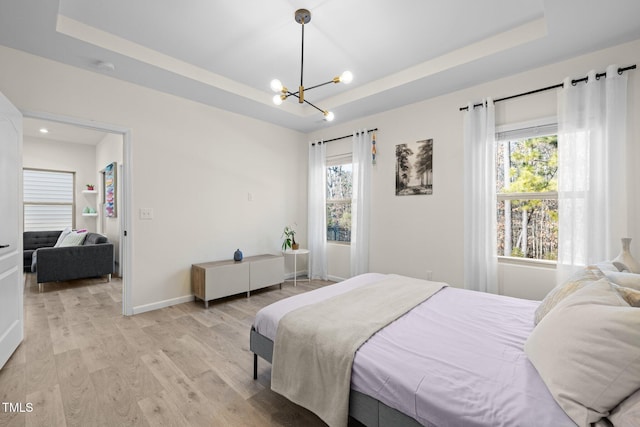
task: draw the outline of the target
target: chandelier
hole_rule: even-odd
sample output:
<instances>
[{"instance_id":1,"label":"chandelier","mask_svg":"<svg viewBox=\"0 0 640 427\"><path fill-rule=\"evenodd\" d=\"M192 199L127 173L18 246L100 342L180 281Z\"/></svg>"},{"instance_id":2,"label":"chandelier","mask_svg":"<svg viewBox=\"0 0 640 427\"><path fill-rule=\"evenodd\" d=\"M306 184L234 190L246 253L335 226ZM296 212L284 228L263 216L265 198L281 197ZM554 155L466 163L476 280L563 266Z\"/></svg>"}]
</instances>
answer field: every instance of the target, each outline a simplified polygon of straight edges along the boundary
<instances>
[{"instance_id":1,"label":"chandelier","mask_svg":"<svg viewBox=\"0 0 640 427\"><path fill-rule=\"evenodd\" d=\"M279 105L290 96L297 97L299 104L306 103L322 113L327 121L332 121L334 118L334 113L330 111L322 109L305 99L305 92L331 83L342 83L349 84L353 79L353 74L349 71L345 71L340 75L326 82L305 88L303 83L304 61L304 28L305 24L309 23L311 19L311 13L306 9L300 9L295 12L295 21L300 24L302 28L301 61L300 84L297 92L292 92L282 85L281 81L277 79L272 80L270 85L272 90L278 94L273 97L274 104Z\"/></svg>"}]
</instances>

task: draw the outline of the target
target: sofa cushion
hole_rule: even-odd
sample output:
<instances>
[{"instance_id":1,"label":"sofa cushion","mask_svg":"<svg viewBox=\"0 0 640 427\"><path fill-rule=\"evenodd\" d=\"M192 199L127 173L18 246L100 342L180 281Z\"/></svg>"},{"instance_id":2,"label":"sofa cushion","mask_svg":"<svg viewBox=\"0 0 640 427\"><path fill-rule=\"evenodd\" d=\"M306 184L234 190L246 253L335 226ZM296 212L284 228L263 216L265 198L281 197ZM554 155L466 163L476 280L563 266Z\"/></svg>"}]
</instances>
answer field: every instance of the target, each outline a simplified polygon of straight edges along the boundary
<instances>
[{"instance_id":1,"label":"sofa cushion","mask_svg":"<svg viewBox=\"0 0 640 427\"><path fill-rule=\"evenodd\" d=\"M24 271L27 272L31 271L32 260L32 256L35 250L42 247L53 247L61 234L61 231L53 230L55 231L27 231L23 232L23 261Z\"/></svg>"},{"instance_id":2,"label":"sofa cushion","mask_svg":"<svg viewBox=\"0 0 640 427\"><path fill-rule=\"evenodd\" d=\"M96 233L88 233L84 241L84 245L97 244L108 243L108 240L106 236Z\"/></svg>"},{"instance_id":3,"label":"sofa cushion","mask_svg":"<svg viewBox=\"0 0 640 427\"><path fill-rule=\"evenodd\" d=\"M55 231L25 231L23 234L23 250L33 250L42 247L53 247L61 233L60 229Z\"/></svg>"}]
</instances>

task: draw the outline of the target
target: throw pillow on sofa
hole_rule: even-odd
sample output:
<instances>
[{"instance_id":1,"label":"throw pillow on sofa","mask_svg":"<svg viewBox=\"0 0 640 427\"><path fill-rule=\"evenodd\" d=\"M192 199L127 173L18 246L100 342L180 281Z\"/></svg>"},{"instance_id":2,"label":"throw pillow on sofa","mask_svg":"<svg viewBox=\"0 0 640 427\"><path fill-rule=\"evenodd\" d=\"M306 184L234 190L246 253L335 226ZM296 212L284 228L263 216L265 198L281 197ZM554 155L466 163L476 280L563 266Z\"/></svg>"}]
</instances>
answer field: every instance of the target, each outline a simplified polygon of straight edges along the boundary
<instances>
[{"instance_id":1,"label":"throw pillow on sofa","mask_svg":"<svg viewBox=\"0 0 640 427\"><path fill-rule=\"evenodd\" d=\"M58 238L54 246L55 247L59 247L66 237L68 235L72 232L72 228L70 227L66 227L61 233Z\"/></svg>"},{"instance_id":2,"label":"throw pillow on sofa","mask_svg":"<svg viewBox=\"0 0 640 427\"><path fill-rule=\"evenodd\" d=\"M64 238L59 247L75 246L79 246L83 244L85 239L87 235L86 231L82 232L71 232Z\"/></svg>"}]
</instances>

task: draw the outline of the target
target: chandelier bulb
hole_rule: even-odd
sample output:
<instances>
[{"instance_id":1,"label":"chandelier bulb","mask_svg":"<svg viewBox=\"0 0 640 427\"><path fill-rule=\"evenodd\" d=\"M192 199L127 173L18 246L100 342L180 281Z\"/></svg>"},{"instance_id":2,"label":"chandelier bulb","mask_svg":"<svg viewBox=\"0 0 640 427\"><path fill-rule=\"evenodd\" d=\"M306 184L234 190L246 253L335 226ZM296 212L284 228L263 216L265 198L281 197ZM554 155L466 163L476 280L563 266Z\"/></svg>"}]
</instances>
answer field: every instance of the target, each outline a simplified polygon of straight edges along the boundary
<instances>
[{"instance_id":1,"label":"chandelier bulb","mask_svg":"<svg viewBox=\"0 0 640 427\"><path fill-rule=\"evenodd\" d=\"M347 84L351 83L353 79L353 75L350 71L346 71L342 73L339 78L340 82Z\"/></svg>"},{"instance_id":2,"label":"chandelier bulb","mask_svg":"<svg viewBox=\"0 0 640 427\"><path fill-rule=\"evenodd\" d=\"M270 84L271 89L275 92L280 92L283 90L283 86L280 80L276 79L273 79Z\"/></svg>"},{"instance_id":3,"label":"chandelier bulb","mask_svg":"<svg viewBox=\"0 0 640 427\"><path fill-rule=\"evenodd\" d=\"M323 113L325 117L325 120L330 122L334 120L335 117L333 112L329 111L324 111Z\"/></svg>"},{"instance_id":4,"label":"chandelier bulb","mask_svg":"<svg viewBox=\"0 0 640 427\"><path fill-rule=\"evenodd\" d=\"M280 95L274 95L274 97L272 99L274 104L277 105L281 105L283 102L282 96Z\"/></svg>"}]
</instances>

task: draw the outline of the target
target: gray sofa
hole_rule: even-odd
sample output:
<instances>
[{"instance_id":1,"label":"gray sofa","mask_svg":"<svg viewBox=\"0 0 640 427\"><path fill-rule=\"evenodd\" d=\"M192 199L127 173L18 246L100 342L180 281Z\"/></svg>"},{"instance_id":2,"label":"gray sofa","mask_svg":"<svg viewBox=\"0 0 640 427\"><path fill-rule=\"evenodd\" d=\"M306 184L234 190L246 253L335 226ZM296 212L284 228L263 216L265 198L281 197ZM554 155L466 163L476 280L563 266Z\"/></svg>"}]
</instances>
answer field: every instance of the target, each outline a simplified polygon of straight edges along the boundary
<instances>
[{"instance_id":1,"label":"gray sofa","mask_svg":"<svg viewBox=\"0 0 640 427\"><path fill-rule=\"evenodd\" d=\"M43 247L53 247L61 233L59 229L58 231L29 231L23 233L23 267L25 272L31 272L32 266L32 256L36 249Z\"/></svg>"},{"instance_id":2,"label":"gray sofa","mask_svg":"<svg viewBox=\"0 0 640 427\"><path fill-rule=\"evenodd\" d=\"M53 247L61 231L33 231L24 233L23 240L25 271L30 264L30 271L36 274L36 279L41 290L43 282L62 281L102 276L108 275L109 281L114 270L114 247L104 235L88 232L83 244L79 246Z\"/></svg>"}]
</instances>

